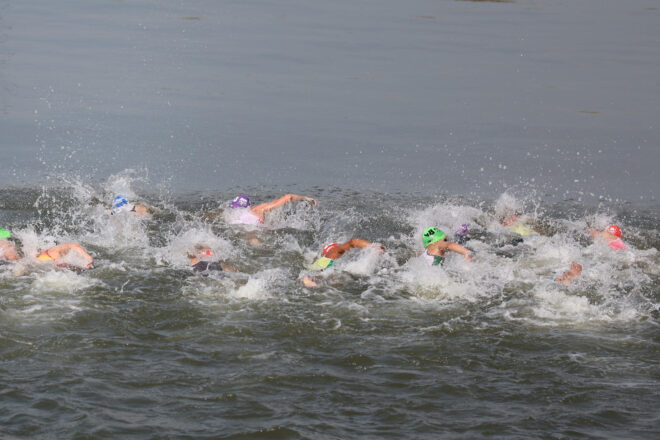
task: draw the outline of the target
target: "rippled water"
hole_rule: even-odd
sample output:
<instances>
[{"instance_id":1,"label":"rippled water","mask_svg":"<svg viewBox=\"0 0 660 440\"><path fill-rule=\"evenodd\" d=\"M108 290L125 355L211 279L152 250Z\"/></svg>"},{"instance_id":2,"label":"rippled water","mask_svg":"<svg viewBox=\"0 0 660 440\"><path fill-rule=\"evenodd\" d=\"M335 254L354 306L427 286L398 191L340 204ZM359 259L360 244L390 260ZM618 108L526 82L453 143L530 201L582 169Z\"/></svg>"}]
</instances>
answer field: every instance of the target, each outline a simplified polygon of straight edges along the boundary
<instances>
[{"instance_id":1,"label":"rippled water","mask_svg":"<svg viewBox=\"0 0 660 440\"><path fill-rule=\"evenodd\" d=\"M228 225L221 216L213 222L200 219L226 205L234 194L217 192L174 195L135 194L130 172L118 175L99 186L80 182L43 190L26 188L2 191L2 215L26 253L54 242L77 240L94 255L97 267L85 273L34 268L15 278L12 263L0 267L0 285L3 433L9 436L88 438L254 438L449 437L564 438L571 437L652 438L657 431L658 375L658 212L650 208L633 212L604 207L593 209L570 203L547 205L528 195L503 194L495 200L308 189L319 202L318 209L302 203L269 216L266 227L253 231L262 245L249 246L249 229ZM421 261L421 230L432 224L451 231L463 222L471 225L469 246L477 255L471 264L450 256L443 270ZM324 244L356 237L384 243L388 251L380 258L374 250L351 251L326 273L318 289L303 288L299 279ZM200 241L210 245L239 272L196 276L187 265L185 253ZM118 189L157 208L153 221L106 214L107 204ZM618 221L632 250L617 253L587 237L586 229ZM518 243L517 237L494 220L505 209L519 209L542 230ZM552 280L575 259L585 267L576 282L565 288ZM262 191L250 194L256 202L268 200L279 194Z\"/></svg>"}]
</instances>

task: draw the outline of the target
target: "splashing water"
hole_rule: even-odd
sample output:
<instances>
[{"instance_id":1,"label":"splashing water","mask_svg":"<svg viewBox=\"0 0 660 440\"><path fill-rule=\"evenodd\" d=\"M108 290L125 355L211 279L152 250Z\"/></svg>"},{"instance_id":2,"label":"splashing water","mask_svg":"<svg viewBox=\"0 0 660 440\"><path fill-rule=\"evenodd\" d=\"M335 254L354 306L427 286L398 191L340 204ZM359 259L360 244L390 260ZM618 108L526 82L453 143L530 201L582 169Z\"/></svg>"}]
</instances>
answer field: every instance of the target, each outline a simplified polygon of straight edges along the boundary
<instances>
[{"instance_id":1,"label":"splashing water","mask_svg":"<svg viewBox=\"0 0 660 440\"><path fill-rule=\"evenodd\" d=\"M228 387L238 394L259 390L265 396L291 395L298 384L329 394L337 381L351 383L345 398L362 399L351 377L359 371L377 398L361 404L371 411L391 392L390 385L376 385L385 377L405 388L416 379L471 388L481 368L500 381L493 393L527 393L509 379L518 374L547 374L543 366L572 351L575 370L590 369L598 356L589 340L615 347L611 356L626 368L615 369L614 376L626 375L630 364L645 369L646 349L636 355L619 348L632 340L647 348L657 327L660 277L657 232L659 224L653 211L632 218L611 207L576 209L574 205L545 205L540 200L519 199L510 192L493 201L457 197L426 199L408 195L360 194L338 190L329 195L310 194L320 200L318 209L302 203L268 214L264 226L248 227L228 224L221 215L232 193L178 196L150 194L133 189L130 171L97 186L74 181L39 191L25 191L20 204L24 209L5 223L16 238L24 259L0 267L0 313L6 356L41 363L46 353L56 353L68 367L58 378L88 375L99 359L107 359L95 377L111 390L119 386L112 376L129 368L132 383L148 384L162 362L171 366L168 373L174 382L192 381L197 389L204 389L214 375L239 378ZM65 241L78 242L95 257L95 269L79 273L32 264L32 260L42 249ZM464 223L470 227L465 244L475 255L470 263L457 254L448 253L443 266L431 266L423 254L421 234L429 225L444 229L450 241L459 239ZM325 244L359 237L386 246L382 255L377 247L349 250L332 268L320 273L307 270ZM591 238L587 231L617 221L631 250L618 252ZM110 198L117 192L155 209L153 217L140 217L131 212L109 213ZM192 272L190 260L198 245L210 249L208 258L234 267L236 271ZM165 401L184 414L190 390L174 387ZM502 215L513 211L532 231L523 236L501 223ZM566 286L553 281L575 261L582 265L583 272ZM539 350L535 362L490 367L494 357L506 365L508 357L522 359ZM449 395L436 388L405 393L431 399ZM564 375L562 392L574 393L583 383ZM319 286L311 290L300 283L304 274L316 275ZM610 390L595 385L594 393L606 399ZM254 200L268 200L279 195L257 193ZM423 410L398 408L411 417ZM317 400L310 403L319 411L322 404ZM401 383L396 376L413 375ZM192 371L201 379L189 379Z\"/></svg>"}]
</instances>

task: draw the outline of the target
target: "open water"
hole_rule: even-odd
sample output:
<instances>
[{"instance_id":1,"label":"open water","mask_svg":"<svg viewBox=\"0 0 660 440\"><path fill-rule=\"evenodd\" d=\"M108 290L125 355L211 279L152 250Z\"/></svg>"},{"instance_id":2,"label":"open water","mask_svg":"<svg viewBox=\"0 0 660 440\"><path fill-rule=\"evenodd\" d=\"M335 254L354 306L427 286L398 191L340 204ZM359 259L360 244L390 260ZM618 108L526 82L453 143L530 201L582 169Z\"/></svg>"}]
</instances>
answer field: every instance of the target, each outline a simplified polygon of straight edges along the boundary
<instances>
[{"instance_id":1,"label":"open water","mask_svg":"<svg viewBox=\"0 0 660 440\"><path fill-rule=\"evenodd\" d=\"M512 2L426 1L146 1L70 0L61 2L0 0L0 225L9 228L26 259L0 265L0 438L330 438L657 438L660 400L660 264L659 145L660 10L654 1ZM229 225L226 206L239 193L259 204L288 192L316 197L319 207L300 202L269 215L264 228ZM442 268L428 266L422 256L421 231L434 224L453 235L466 222L474 261L450 255ZM384 244L386 252L352 250L321 275L319 289L304 288L300 281L323 245L357 237ZM31 264L39 249L65 241L78 241L95 257L95 268L83 273ZM208 244L236 273L193 274L185 256L198 243ZM112 197L119 193L155 208L153 219L107 214ZM589 237L587 230L618 223L631 250L616 252ZM522 238L498 222L499 216L514 210L538 231ZM575 260L583 265L583 273L568 287L552 281Z\"/></svg>"}]
</instances>

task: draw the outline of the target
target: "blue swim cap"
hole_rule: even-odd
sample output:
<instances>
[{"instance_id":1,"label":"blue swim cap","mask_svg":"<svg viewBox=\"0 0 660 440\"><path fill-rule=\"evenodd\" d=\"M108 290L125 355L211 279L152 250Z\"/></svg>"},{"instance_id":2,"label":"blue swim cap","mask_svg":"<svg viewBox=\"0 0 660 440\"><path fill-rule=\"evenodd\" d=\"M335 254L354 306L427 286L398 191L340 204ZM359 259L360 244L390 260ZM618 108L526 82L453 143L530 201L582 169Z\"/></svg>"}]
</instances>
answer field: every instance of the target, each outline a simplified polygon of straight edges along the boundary
<instances>
[{"instance_id":1,"label":"blue swim cap","mask_svg":"<svg viewBox=\"0 0 660 440\"><path fill-rule=\"evenodd\" d=\"M112 209L117 209L128 204L128 200L123 196L122 195L118 195L114 197L113 202Z\"/></svg>"}]
</instances>

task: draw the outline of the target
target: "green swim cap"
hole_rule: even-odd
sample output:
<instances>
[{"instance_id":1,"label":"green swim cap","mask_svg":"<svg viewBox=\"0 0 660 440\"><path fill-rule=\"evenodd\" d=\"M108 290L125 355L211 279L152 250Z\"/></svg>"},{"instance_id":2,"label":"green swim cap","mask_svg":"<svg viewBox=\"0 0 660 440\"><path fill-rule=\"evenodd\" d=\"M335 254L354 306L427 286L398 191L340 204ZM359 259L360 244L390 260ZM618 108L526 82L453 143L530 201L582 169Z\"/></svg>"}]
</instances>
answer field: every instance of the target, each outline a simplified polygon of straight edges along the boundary
<instances>
[{"instance_id":1,"label":"green swim cap","mask_svg":"<svg viewBox=\"0 0 660 440\"><path fill-rule=\"evenodd\" d=\"M10 238L11 236L11 232L8 230L4 228L0 227L0 238Z\"/></svg>"},{"instance_id":2,"label":"green swim cap","mask_svg":"<svg viewBox=\"0 0 660 440\"><path fill-rule=\"evenodd\" d=\"M429 227L424 231L423 235L423 239L424 247L428 247L432 243L442 240L446 238L446 234L441 230L437 228L433 227Z\"/></svg>"}]
</instances>

